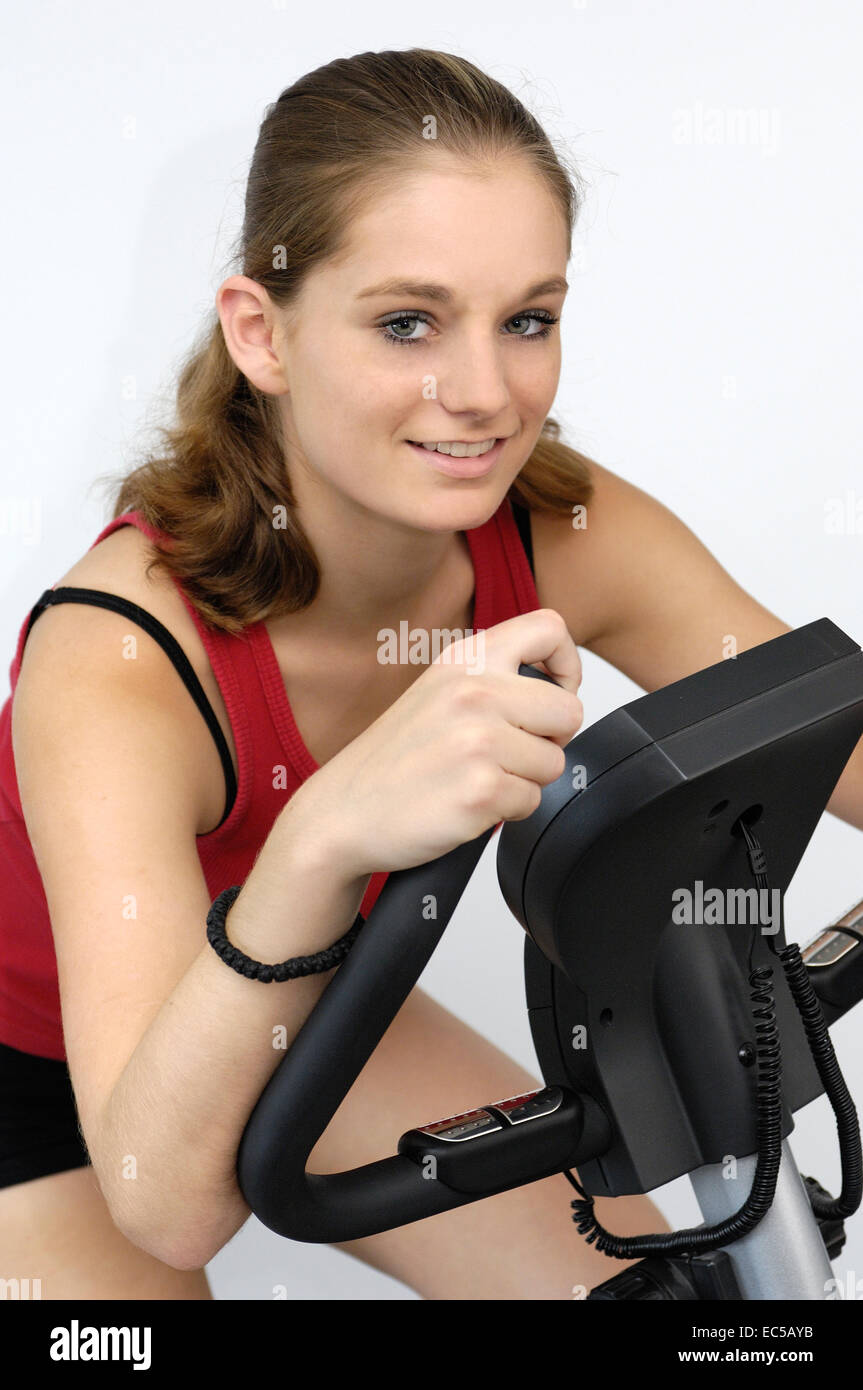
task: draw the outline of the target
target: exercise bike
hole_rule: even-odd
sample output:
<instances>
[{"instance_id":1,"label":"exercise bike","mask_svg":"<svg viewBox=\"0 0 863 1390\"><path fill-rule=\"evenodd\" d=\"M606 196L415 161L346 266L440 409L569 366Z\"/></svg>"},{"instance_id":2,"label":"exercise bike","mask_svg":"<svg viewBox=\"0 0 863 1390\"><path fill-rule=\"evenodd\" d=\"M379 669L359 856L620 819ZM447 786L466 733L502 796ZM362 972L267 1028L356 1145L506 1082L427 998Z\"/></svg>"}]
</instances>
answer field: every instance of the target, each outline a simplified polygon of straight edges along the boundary
<instances>
[{"instance_id":1,"label":"exercise bike","mask_svg":"<svg viewBox=\"0 0 863 1390\"><path fill-rule=\"evenodd\" d=\"M589 1291L589 1300L816 1300L834 1296L831 1265L845 1241L844 1221L860 1206L863 1184L858 1117L833 1051L828 1028L863 996L863 901L800 949L784 941L783 898L827 802L863 731L863 651L831 621L824 617L624 705L577 735L566 747L566 771L545 789L535 813L501 827L496 868L505 903L525 931L526 1002L544 1087L418 1126L399 1137L395 1155L338 1174L307 1173L307 1158L429 961L493 830L424 865L390 874L366 923L262 1093L242 1135L236 1172L245 1200L267 1228L296 1241L334 1243L375 1234L562 1172L574 1187L573 1218L580 1232L611 1258L644 1257ZM705 1222L684 1231L629 1237L606 1232L594 1218L594 1197L645 1193L688 1173ZM795 1112L826 1091L835 1112L842 1163L842 1191L836 1198L798 1169L787 1141ZM521 666L520 675L550 679L535 667Z\"/></svg>"}]
</instances>

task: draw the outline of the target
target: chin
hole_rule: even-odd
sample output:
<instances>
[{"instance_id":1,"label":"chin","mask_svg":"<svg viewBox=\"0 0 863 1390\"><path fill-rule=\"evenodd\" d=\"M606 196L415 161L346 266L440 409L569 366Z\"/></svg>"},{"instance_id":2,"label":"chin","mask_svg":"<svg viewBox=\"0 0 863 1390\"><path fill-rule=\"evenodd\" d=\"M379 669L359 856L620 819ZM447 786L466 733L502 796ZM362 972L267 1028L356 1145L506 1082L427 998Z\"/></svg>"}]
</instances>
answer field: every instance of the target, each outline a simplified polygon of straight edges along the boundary
<instances>
[{"instance_id":1,"label":"chin","mask_svg":"<svg viewBox=\"0 0 863 1390\"><path fill-rule=\"evenodd\" d=\"M500 481L490 478L471 480L468 486L462 481L451 489L435 489L417 502L411 513L413 524L424 530L435 531L455 531L471 529L482 525L492 517L500 506L511 484L502 487Z\"/></svg>"}]
</instances>

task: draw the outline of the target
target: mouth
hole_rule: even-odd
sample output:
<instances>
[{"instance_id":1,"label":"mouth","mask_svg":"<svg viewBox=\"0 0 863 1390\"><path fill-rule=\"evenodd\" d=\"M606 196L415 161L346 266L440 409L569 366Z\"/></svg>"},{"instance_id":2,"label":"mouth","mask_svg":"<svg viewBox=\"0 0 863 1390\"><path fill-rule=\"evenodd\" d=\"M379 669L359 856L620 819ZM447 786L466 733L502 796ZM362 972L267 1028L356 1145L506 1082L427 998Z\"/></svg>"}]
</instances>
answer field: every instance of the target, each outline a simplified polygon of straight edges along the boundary
<instances>
[{"instance_id":1,"label":"mouth","mask_svg":"<svg viewBox=\"0 0 863 1390\"><path fill-rule=\"evenodd\" d=\"M460 478L472 478L485 476L492 470L500 458L507 438L497 438L491 449L484 453L473 456L462 456L452 455L429 449L414 441L405 441L416 455L420 457L437 472Z\"/></svg>"}]
</instances>

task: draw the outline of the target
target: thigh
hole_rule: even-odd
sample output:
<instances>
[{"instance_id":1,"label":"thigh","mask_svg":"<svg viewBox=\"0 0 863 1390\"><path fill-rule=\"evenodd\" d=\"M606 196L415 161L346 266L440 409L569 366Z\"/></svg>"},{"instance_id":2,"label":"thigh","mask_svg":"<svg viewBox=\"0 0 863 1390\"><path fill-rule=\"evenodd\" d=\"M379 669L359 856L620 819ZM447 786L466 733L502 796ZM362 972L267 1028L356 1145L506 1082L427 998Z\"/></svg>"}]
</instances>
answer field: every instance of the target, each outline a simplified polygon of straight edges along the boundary
<instances>
[{"instance_id":1,"label":"thigh","mask_svg":"<svg viewBox=\"0 0 863 1390\"><path fill-rule=\"evenodd\" d=\"M0 1298L82 1299L195 1299L212 1297L203 1271L177 1271L135 1246L116 1228L100 1189L80 1131L73 1090L66 1063L29 1054L0 1043L0 1281Z\"/></svg>"},{"instance_id":2,"label":"thigh","mask_svg":"<svg viewBox=\"0 0 863 1390\"><path fill-rule=\"evenodd\" d=\"M395 1277L428 1299L573 1299L637 1261L608 1258L583 1239L573 1225L571 1203L576 1194L562 1173L388 1232L340 1244L338 1248ZM527 1070L417 987L406 1002L310 1156L310 1172L337 1172L392 1155L404 1130L544 1085L541 1077ZM648 1196L596 1199L596 1219L614 1234L629 1235L670 1231L669 1224Z\"/></svg>"},{"instance_id":3,"label":"thigh","mask_svg":"<svg viewBox=\"0 0 863 1390\"><path fill-rule=\"evenodd\" d=\"M29 1281L30 1297L38 1296L45 1300L173 1300L212 1299L212 1294L204 1270L178 1271L133 1245L114 1225L92 1167L88 1165L0 1188L0 1279L6 1280L4 1296L10 1298L10 1281Z\"/></svg>"}]
</instances>

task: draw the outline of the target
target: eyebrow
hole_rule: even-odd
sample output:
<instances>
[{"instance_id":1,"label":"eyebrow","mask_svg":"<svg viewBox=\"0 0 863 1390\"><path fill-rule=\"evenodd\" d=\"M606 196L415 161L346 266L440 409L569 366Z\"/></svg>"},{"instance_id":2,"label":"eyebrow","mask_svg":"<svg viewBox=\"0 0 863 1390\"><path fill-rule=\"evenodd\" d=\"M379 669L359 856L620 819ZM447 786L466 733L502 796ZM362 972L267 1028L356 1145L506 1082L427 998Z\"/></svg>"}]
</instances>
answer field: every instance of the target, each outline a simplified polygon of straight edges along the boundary
<instances>
[{"instance_id":1,"label":"eyebrow","mask_svg":"<svg viewBox=\"0 0 863 1390\"><path fill-rule=\"evenodd\" d=\"M437 284L393 279L368 288L357 294L356 299L389 295L405 295L448 303L452 301L453 293L445 287ZM528 288L520 298L526 300L538 295L569 290L569 285L565 278L555 275Z\"/></svg>"}]
</instances>

